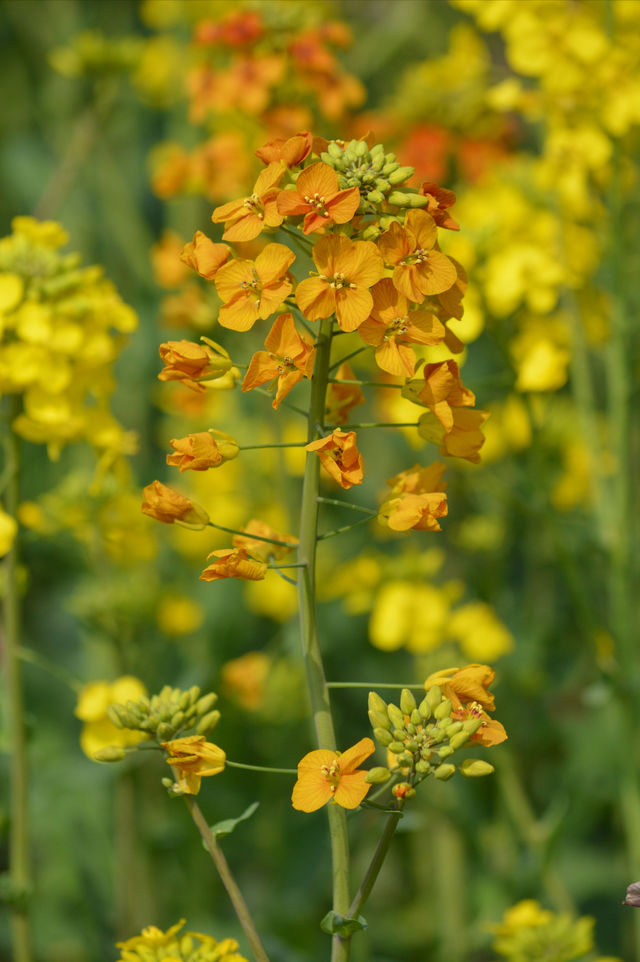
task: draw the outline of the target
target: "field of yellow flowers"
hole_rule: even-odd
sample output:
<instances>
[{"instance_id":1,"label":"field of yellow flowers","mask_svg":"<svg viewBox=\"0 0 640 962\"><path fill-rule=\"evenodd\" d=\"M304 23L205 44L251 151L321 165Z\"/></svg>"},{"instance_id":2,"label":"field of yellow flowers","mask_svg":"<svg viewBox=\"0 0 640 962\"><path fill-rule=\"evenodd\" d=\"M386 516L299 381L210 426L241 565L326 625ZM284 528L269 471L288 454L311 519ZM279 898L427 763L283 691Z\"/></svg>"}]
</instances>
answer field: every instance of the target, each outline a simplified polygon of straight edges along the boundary
<instances>
[{"instance_id":1,"label":"field of yellow flowers","mask_svg":"<svg viewBox=\"0 0 640 962\"><path fill-rule=\"evenodd\" d=\"M640 962L640 702L638 501L639 441L640 0L6 0L0 9L2 224L0 232L0 574L2 679L0 837L0 960L34 962Z\"/></svg>"}]
</instances>

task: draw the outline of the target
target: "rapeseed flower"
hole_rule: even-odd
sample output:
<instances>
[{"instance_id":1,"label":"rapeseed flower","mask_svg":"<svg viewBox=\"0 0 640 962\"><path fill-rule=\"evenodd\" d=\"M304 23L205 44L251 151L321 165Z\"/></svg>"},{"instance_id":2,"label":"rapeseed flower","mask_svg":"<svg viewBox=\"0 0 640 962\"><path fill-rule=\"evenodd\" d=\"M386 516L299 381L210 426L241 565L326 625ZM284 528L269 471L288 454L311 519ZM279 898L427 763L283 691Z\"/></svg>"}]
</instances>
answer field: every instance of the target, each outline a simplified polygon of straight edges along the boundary
<instances>
[{"instance_id":1,"label":"rapeseed flower","mask_svg":"<svg viewBox=\"0 0 640 962\"><path fill-rule=\"evenodd\" d=\"M394 267L393 282L397 289L413 302L421 303L427 295L439 294L449 289L456 283L457 273L454 263L447 256L434 248L437 241L437 227L434 218L423 210L409 210L403 227L395 221L390 227L378 240L378 248L386 263Z\"/></svg>"},{"instance_id":2,"label":"rapeseed flower","mask_svg":"<svg viewBox=\"0 0 640 962\"><path fill-rule=\"evenodd\" d=\"M328 802L336 803L347 809L354 809L358 807L368 792L371 786L365 782L366 771L357 767L375 751L375 746L371 738L364 738L343 753L320 749L310 752L302 758L298 765L298 779L292 792L292 804L295 809L305 812L314 812Z\"/></svg>"},{"instance_id":3,"label":"rapeseed flower","mask_svg":"<svg viewBox=\"0 0 640 962\"><path fill-rule=\"evenodd\" d=\"M298 541L293 535L285 534L275 530L259 519L251 519L244 528L242 534L234 534L233 539L234 547L246 549L256 559L266 562L271 558L278 559L284 557L296 548ZM287 542L285 544L275 544L271 541ZM272 539L270 541L260 540L264 538Z\"/></svg>"},{"instance_id":4,"label":"rapeseed flower","mask_svg":"<svg viewBox=\"0 0 640 962\"><path fill-rule=\"evenodd\" d=\"M254 260L234 260L220 269L215 277L215 286L223 303L217 319L222 326L238 331L248 331L258 318L265 319L272 315L292 291L292 284L286 275L296 256L285 245L274 243L267 245Z\"/></svg>"},{"instance_id":5,"label":"rapeseed flower","mask_svg":"<svg viewBox=\"0 0 640 962\"><path fill-rule=\"evenodd\" d=\"M167 763L173 767L175 771L178 785L182 793L194 795L200 791L201 778L218 774L224 770L226 759L226 753L215 744L207 742L204 735L192 735L163 742L162 747L168 752Z\"/></svg>"},{"instance_id":6,"label":"rapeseed flower","mask_svg":"<svg viewBox=\"0 0 640 962\"><path fill-rule=\"evenodd\" d=\"M236 457L239 452L239 447L236 441L229 435L211 429L207 431L190 434L186 438L173 439L169 442L177 453L167 455L166 462L170 465L178 466L181 473L187 470L203 471L213 467L217 467L223 463Z\"/></svg>"},{"instance_id":7,"label":"rapeseed flower","mask_svg":"<svg viewBox=\"0 0 640 962\"><path fill-rule=\"evenodd\" d=\"M262 580L265 576L268 569L266 564L256 561L249 557L246 548L238 548L217 550L208 555L207 560L213 558L217 559L201 572L200 580L207 581L212 581L230 578L253 581Z\"/></svg>"},{"instance_id":8,"label":"rapeseed flower","mask_svg":"<svg viewBox=\"0 0 640 962\"><path fill-rule=\"evenodd\" d=\"M277 203L279 212L287 216L299 216L304 214L303 232L307 234L323 229L328 223L341 224L349 222L357 210L360 202L360 192L356 186L340 190L336 171L327 164L317 162L304 169L298 176L294 190L284 190L279 193Z\"/></svg>"},{"instance_id":9,"label":"rapeseed flower","mask_svg":"<svg viewBox=\"0 0 640 962\"><path fill-rule=\"evenodd\" d=\"M208 280L213 279L219 269L228 259L231 252L229 247L225 244L215 243L201 231L197 231L192 241L183 248L179 259L194 270L202 277Z\"/></svg>"},{"instance_id":10,"label":"rapeseed flower","mask_svg":"<svg viewBox=\"0 0 640 962\"><path fill-rule=\"evenodd\" d=\"M252 357L242 384L242 390L245 392L268 382L277 382L277 392L271 406L276 410L282 400L303 377L311 378L313 371L316 350L312 344L298 333L292 315L288 313L279 315L265 341L266 351L256 352Z\"/></svg>"},{"instance_id":11,"label":"rapeseed flower","mask_svg":"<svg viewBox=\"0 0 640 962\"><path fill-rule=\"evenodd\" d=\"M209 523L209 517L206 511L199 505L183 495L156 480L143 489L143 500L142 509L143 513L164 523L171 524L175 522L196 529L202 529Z\"/></svg>"},{"instance_id":12,"label":"rapeseed flower","mask_svg":"<svg viewBox=\"0 0 640 962\"><path fill-rule=\"evenodd\" d=\"M217 207L212 214L212 222L217 223L225 222L223 240L234 241L248 241L258 236L264 228L278 227L283 222L284 216L278 212L276 201L279 192L278 185L286 169L282 162L274 162L261 172L256 181L252 193L247 197L232 201Z\"/></svg>"},{"instance_id":13,"label":"rapeseed flower","mask_svg":"<svg viewBox=\"0 0 640 962\"><path fill-rule=\"evenodd\" d=\"M239 946L235 939L228 938L218 943L213 937L204 934L190 931L178 934L185 923L184 918L164 932L154 926L149 926L143 929L141 935L133 937L125 941L116 943L117 948L121 950L121 955L117 962L149 962L150 958L157 962L202 962L248 962L238 951Z\"/></svg>"},{"instance_id":14,"label":"rapeseed flower","mask_svg":"<svg viewBox=\"0 0 640 962\"><path fill-rule=\"evenodd\" d=\"M362 483L363 477L362 457L357 448L355 432L344 432L336 428L331 435L317 440L306 445L306 451L311 452L316 452L325 471L345 490L356 484Z\"/></svg>"},{"instance_id":15,"label":"rapeseed flower","mask_svg":"<svg viewBox=\"0 0 640 962\"><path fill-rule=\"evenodd\" d=\"M213 342L200 344L186 340L169 341L160 345L159 353L166 367L157 375L160 381L178 381L195 390L202 392L205 388L201 381L217 379L227 373L233 366L226 351Z\"/></svg>"},{"instance_id":16,"label":"rapeseed flower","mask_svg":"<svg viewBox=\"0 0 640 962\"><path fill-rule=\"evenodd\" d=\"M116 727L108 716L107 710L112 704L136 700L147 693L143 683L136 677L127 675L119 678L113 682L93 681L85 684L79 692L75 715L84 723L80 737L80 745L85 755L91 759L102 749L113 746L122 747L133 746L148 737L144 732Z\"/></svg>"},{"instance_id":17,"label":"rapeseed flower","mask_svg":"<svg viewBox=\"0 0 640 962\"><path fill-rule=\"evenodd\" d=\"M476 396L462 384L457 363L451 360L441 362L427 364L421 369L422 378L407 383L403 389L403 395L416 403L422 404L429 408L447 431L452 429L454 422L454 416L452 408L474 406Z\"/></svg>"}]
</instances>

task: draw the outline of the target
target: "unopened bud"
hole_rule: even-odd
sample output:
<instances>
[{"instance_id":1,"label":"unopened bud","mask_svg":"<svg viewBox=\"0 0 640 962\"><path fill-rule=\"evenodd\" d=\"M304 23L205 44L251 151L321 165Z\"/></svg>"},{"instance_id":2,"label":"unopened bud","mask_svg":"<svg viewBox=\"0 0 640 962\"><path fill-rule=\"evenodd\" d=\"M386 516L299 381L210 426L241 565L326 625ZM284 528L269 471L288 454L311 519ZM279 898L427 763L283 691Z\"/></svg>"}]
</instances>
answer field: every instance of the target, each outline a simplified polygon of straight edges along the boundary
<instances>
[{"instance_id":1,"label":"unopened bud","mask_svg":"<svg viewBox=\"0 0 640 962\"><path fill-rule=\"evenodd\" d=\"M391 185L399 185L411 177L415 171L413 167L407 166L403 166L389 173L388 178Z\"/></svg>"},{"instance_id":2,"label":"unopened bud","mask_svg":"<svg viewBox=\"0 0 640 962\"><path fill-rule=\"evenodd\" d=\"M205 734L216 726L221 716L220 710L213 710L201 718L196 728L196 734Z\"/></svg>"},{"instance_id":3,"label":"unopened bud","mask_svg":"<svg viewBox=\"0 0 640 962\"><path fill-rule=\"evenodd\" d=\"M184 726L185 718L185 713L179 710L172 716L170 720L170 724L174 731L177 731Z\"/></svg>"},{"instance_id":4,"label":"unopened bud","mask_svg":"<svg viewBox=\"0 0 640 962\"><path fill-rule=\"evenodd\" d=\"M454 751L463 746L467 742L469 738L469 734L465 731L461 731L449 738L449 743L451 747Z\"/></svg>"},{"instance_id":5,"label":"unopened bud","mask_svg":"<svg viewBox=\"0 0 640 962\"><path fill-rule=\"evenodd\" d=\"M391 734L387 729L377 727L373 729L373 733L374 737L379 744L384 747L390 745L393 740L393 736Z\"/></svg>"},{"instance_id":6,"label":"unopened bud","mask_svg":"<svg viewBox=\"0 0 640 962\"><path fill-rule=\"evenodd\" d=\"M435 707L441 703L442 699L442 693L440 687L434 684L427 692L425 698L432 711Z\"/></svg>"},{"instance_id":7,"label":"unopened bud","mask_svg":"<svg viewBox=\"0 0 640 962\"><path fill-rule=\"evenodd\" d=\"M404 752L405 748L403 743L398 741L392 741L388 746L389 751L393 753L398 755Z\"/></svg>"},{"instance_id":8,"label":"unopened bud","mask_svg":"<svg viewBox=\"0 0 640 962\"><path fill-rule=\"evenodd\" d=\"M387 782L391 776L390 771L385 767L380 766L372 768L368 771L365 777L365 782L371 784L383 784Z\"/></svg>"},{"instance_id":9,"label":"unopened bud","mask_svg":"<svg viewBox=\"0 0 640 962\"><path fill-rule=\"evenodd\" d=\"M369 709L368 715L372 728L385 728L387 729L391 726L386 712L378 711Z\"/></svg>"},{"instance_id":10,"label":"unopened bud","mask_svg":"<svg viewBox=\"0 0 640 962\"><path fill-rule=\"evenodd\" d=\"M116 704L108 706L106 710L107 716L114 726L121 729L125 726L120 716L121 714L121 708Z\"/></svg>"},{"instance_id":11,"label":"unopened bud","mask_svg":"<svg viewBox=\"0 0 640 962\"><path fill-rule=\"evenodd\" d=\"M416 793L414 788L407 782L401 782L394 786L391 793L398 799L405 799L414 797Z\"/></svg>"},{"instance_id":12,"label":"unopened bud","mask_svg":"<svg viewBox=\"0 0 640 962\"><path fill-rule=\"evenodd\" d=\"M157 727L156 732L157 736L160 741L167 741L172 739L174 735L174 731L170 723L165 722L161 722Z\"/></svg>"},{"instance_id":13,"label":"unopened bud","mask_svg":"<svg viewBox=\"0 0 640 962\"><path fill-rule=\"evenodd\" d=\"M450 716L452 708L452 705L450 699L444 698L434 709L433 714L436 719L441 720Z\"/></svg>"},{"instance_id":14,"label":"unopened bud","mask_svg":"<svg viewBox=\"0 0 640 962\"><path fill-rule=\"evenodd\" d=\"M182 692L182 693L178 702L179 709L185 712L190 705L190 696L188 691Z\"/></svg>"},{"instance_id":15,"label":"unopened bud","mask_svg":"<svg viewBox=\"0 0 640 962\"><path fill-rule=\"evenodd\" d=\"M343 154L343 150L337 143L333 142L329 142L327 149L328 154L334 159L338 159L342 158Z\"/></svg>"},{"instance_id":16,"label":"unopened bud","mask_svg":"<svg viewBox=\"0 0 640 962\"><path fill-rule=\"evenodd\" d=\"M409 201L409 206L412 208L420 208L425 206L429 203L429 198L419 194L415 193L408 195Z\"/></svg>"},{"instance_id":17,"label":"unopened bud","mask_svg":"<svg viewBox=\"0 0 640 962\"><path fill-rule=\"evenodd\" d=\"M483 724L482 718L469 718L463 722L463 730L469 733L470 736L476 733Z\"/></svg>"},{"instance_id":18,"label":"unopened bud","mask_svg":"<svg viewBox=\"0 0 640 962\"><path fill-rule=\"evenodd\" d=\"M193 704L199 699L201 690L199 686L195 685L189 689L189 696L191 704Z\"/></svg>"},{"instance_id":19,"label":"unopened bud","mask_svg":"<svg viewBox=\"0 0 640 962\"><path fill-rule=\"evenodd\" d=\"M92 757L95 762L105 763L116 762L120 761L126 756L127 752L125 748L116 746L109 746L101 749L94 753Z\"/></svg>"},{"instance_id":20,"label":"unopened bud","mask_svg":"<svg viewBox=\"0 0 640 962\"><path fill-rule=\"evenodd\" d=\"M401 693L400 702L400 708L405 715L411 715L412 711L416 709L416 700L412 693L408 688L404 688Z\"/></svg>"},{"instance_id":21,"label":"unopened bud","mask_svg":"<svg viewBox=\"0 0 640 962\"><path fill-rule=\"evenodd\" d=\"M419 774L427 775L431 767L428 761L420 759L415 765L415 771Z\"/></svg>"},{"instance_id":22,"label":"unopened bud","mask_svg":"<svg viewBox=\"0 0 640 962\"><path fill-rule=\"evenodd\" d=\"M387 708L387 713L393 727L397 729L404 729L404 715L400 709L394 704L389 704Z\"/></svg>"},{"instance_id":23,"label":"unopened bud","mask_svg":"<svg viewBox=\"0 0 640 962\"><path fill-rule=\"evenodd\" d=\"M368 708L373 711L386 713L387 709L387 703L375 691L370 691L368 697Z\"/></svg>"},{"instance_id":24,"label":"unopened bud","mask_svg":"<svg viewBox=\"0 0 640 962\"><path fill-rule=\"evenodd\" d=\"M420 726L422 723L422 717L418 709L416 707L411 713L410 718L412 725L416 726Z\"/></svg>"},{"instance_id":25,"label":"unopened bud","mask_svg":"<svg viewBox=\"0 0 640 962\"><path fill-rule=\"evenodd\" d=\"M205 715L209 713L216 703L218 699L217 694L212 692L199 698L195 705L195 708L198 715Z\"/></svg>"},{"instance_id":26,"label":"unopened bud","mask_svg":"<svg viewBox=\"0 0 640 962\"><path fill-rule=\"evenodd\" d=\"M428 700L425 696L418 706L418 710L421 720L426 721L431 717L432 708Z\"/></svg>"},{"instance_id":27,"label":"unopened bud","mask_svg":"<svg viewBox=\"0 0 640 962\"><path fill-rule=\"evenodd\" d=\"M453 754L454 750L450 744L444 746L440 749L438 753L441 759L445 758Z\"/></svg>"},{"instance_id":28,"label":"unopened bud","mask_svg":"<svg viewBox=\"0 0 640 962\"><path fill-rule=\"evenodd\" d=\"M433 773L435 778L442 780L447 780L452 777L456 769L456 765L449 763L445 763L438 766Z\"/></svg>"},{"instance_id":29,"label":"unopened bud","mask_svg":"<svg viewBox=\"0 0 640 962\"><path fill-rule=\"evenodd\" d=\"M375 204L379 204L383 202L384 198L384 194L380 190L377 189L369 191L366 195L366 199L370 202Z\"/></svg>"},{"instance_id":30,"label":"unopened bud","mask_svg":"<svg viewBox=\"0 0 640 962\"><path fill-rule=\"evenodd\" d=\"M467 759L461 764L460 769L462 774L467 777L479 777L490 774L495 770L493 765L483 760L477 759Z\"/></svg>"}]
</instances>

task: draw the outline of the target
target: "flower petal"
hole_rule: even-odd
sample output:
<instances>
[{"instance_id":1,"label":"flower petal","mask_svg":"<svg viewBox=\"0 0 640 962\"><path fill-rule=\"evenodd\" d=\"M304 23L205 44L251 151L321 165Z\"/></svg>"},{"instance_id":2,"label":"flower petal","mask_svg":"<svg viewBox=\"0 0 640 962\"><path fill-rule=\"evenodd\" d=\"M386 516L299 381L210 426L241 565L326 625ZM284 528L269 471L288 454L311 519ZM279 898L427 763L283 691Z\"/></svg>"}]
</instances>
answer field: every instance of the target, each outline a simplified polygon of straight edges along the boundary
<instances>
[{"instance_id":1,"label":"flower petal","mask_svg":"<svg viewBox=\"0 0 640 962\"><path fill-rule=\"evenodd\" d=\"M295 293L296 300L301 311L308 320L314 321L321 318L329 317L336 309L336 300L335 291L331 289L327 283L318 277L310 277L300 282Z\"/></svg>"},{"instance_id":2,"label":"flower petal","mask_svg":"<svg viewBox=\"0 0 640 962\"><path fill-rule=\"evenodd\" d=\"M255 269L263 286L269 285L277 278L282 278L295 259L295 255L287 246L277 243L270 243L257 256L255 262Z\"/></svg>"},{"instance_id":3,"label":"flower petal","mask_svg":"<svg viewBox=\"0 0 640 962\"><path fill-rule=\"evenodd\" d=\"M347 809L354 809L358 807L372 786L365 781L366 771L358 771L350 774L342 775L335 793L333 797L336 803Z\"/></svg>"},{"instance_id":4,"label":"flower petal","mask_svg":"<svg viewBox=\"0 0 640 962\"><path fill-rule=\"evenodd\" d=\"M363 288L344 288L336 291L335 295L336 305L336 313L339 325L342 330L348 332L356 330L363 321L370 315L373 302L370 292Z\"/></svg>"},{"instance_id":5,"label":"flower petal","mask_svg":"<svg viewBox=\"0 0 640 962\"><path fill-rule=\"evenodd\" d=\"M341 774L352 772L375 751L375 745L371 738L365 737L338 756Z\"/></svg>"}]
</instances>

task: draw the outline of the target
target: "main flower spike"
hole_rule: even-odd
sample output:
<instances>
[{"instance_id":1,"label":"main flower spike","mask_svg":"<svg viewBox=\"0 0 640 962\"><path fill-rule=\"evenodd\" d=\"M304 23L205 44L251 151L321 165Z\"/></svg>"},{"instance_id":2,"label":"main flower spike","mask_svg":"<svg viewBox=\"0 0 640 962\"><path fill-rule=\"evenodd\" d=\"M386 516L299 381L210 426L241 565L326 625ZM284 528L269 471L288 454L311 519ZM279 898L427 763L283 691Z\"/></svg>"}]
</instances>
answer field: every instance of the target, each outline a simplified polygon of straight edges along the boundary
<instances>
[{"instance_id":1,"label":"main flower spike","mask_svg":"<svg viewBox=\"0 0 640 962\"><path fill-rule=\"evenodd\" d=\"M298 779L292 791L292 804L295 809L309 813L317 810L329 802L335 803L347 809L354 809L358 807L370 789L370 785L365 782L366 771L357 767L375 751L375 746L371 738L364 738L343 753L322 749L313 751L304 756L298 764Z\"/></svg>"},{"instance_id":2,"label":"main flower spike","mask_svg":"<svg viewBox=\"0 0 640 962\"><path fill-rule=\"evenodd\" d=\"M286 169L283 163L278 161L270 164L258 177L250 196L221 205L214 210L211 218L214 223L224 222L226 228L222 239L235 242L252 240L258 236L264 228L274 228L282 224L284 218L277 208L278 186Z\"/></svg>"},{"instance_id":3,"label":"main flower spike","mask_svg":"<svg viewBox=\"0 0 640 962\"><path fill-rule=\"evenodd\" d=\"M302 171L298 176L294 190L283 190L278 195L277 206L280 213L286 216L299 216L304 214L303 232L307 234L321 230L327 223L344 224L351 220L360 205L360 194L357 187L340 190L338 184L338 176L331 167L323 163L314 163Z\"/></svg>"},{"instance_id":4,"label":"main flower spike","mask_svg":"<svg viewBox=\"0 0 640 962\"><path fill-rule=\"evenodd\" d=\"M301 281L296 290L296 301L307 320L313 321L336 314L339 326L344 331L353 331L369 316L373 307L373 299L369 289L383 276L384 268L382 258L373 243L368 241L354 241L341 234L319 238L313 249L313 259L319 274Z\"/></svg>"},{"instance_id":5,"label":"main flower spike","mask_svg":"<svg viewBox=\"0 0 640 962\"><path fill-rule=\"evenodd\" d=\"M298 333L292 315L288 313L278 316L265 342L266 351L259 351L253 355L242 384L242 390L245 392L270 381L277 382L277 392L272 404L273 408L277 409L282 400L303 377L311 379L316 351L312 344Z\"/></svg>"},{"instance_id":6,"label":"main flower spike","mask_svg":"<svg viewBox=\"0 0 640 962\"><path fill-rule=\"evenodd\" d=\"M217 775L223 771L226 763L226 753L215 744L207 742L204 735L194 735L168 741L162 743L162 747L168 752L167 763L174 768L177 779L177 785L180 793L194 795L199 793L202 777Z\"/></svg>"},{"instance_id":7,"label":"main flower spike","mask_svg":"<svg viewBox=\"0 0 640 962\"><path fill-rule=\"evenodd\" d=\"M224 303L219 312L218 319L221 326L238 331L248 331L258 318L265 319L271 316L292 291L292 284L287 273L296 256L285 245L274 243L267 245L255 260L235 260L218 270L215 280L216 289Z\"/></svg>"}]
</instances>

